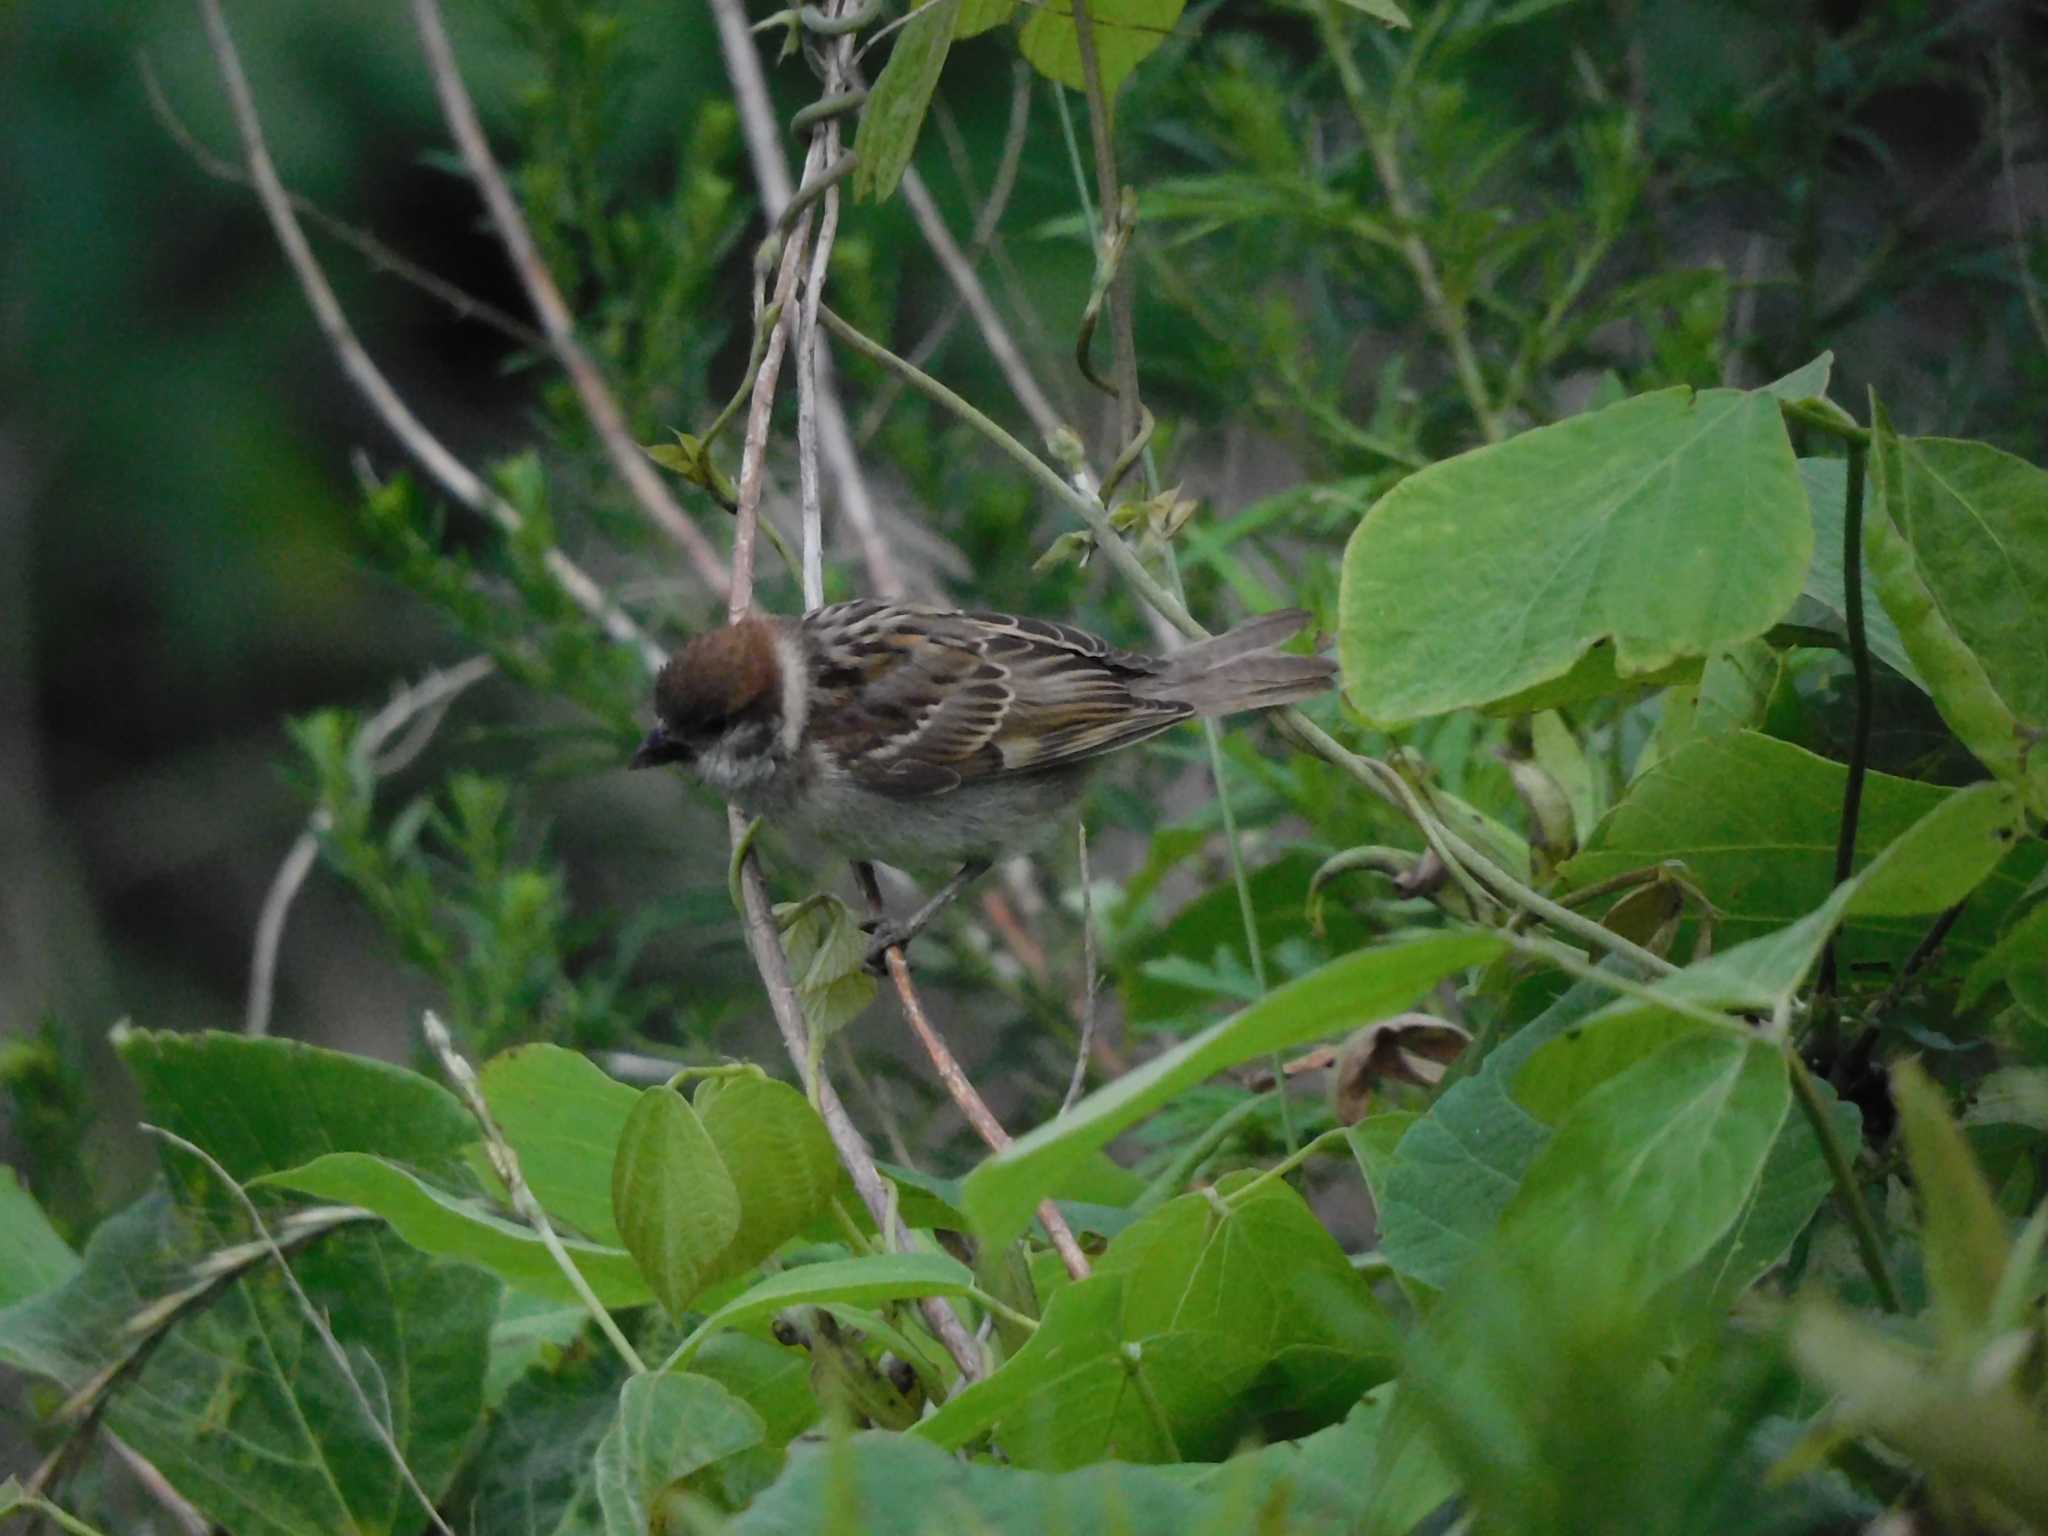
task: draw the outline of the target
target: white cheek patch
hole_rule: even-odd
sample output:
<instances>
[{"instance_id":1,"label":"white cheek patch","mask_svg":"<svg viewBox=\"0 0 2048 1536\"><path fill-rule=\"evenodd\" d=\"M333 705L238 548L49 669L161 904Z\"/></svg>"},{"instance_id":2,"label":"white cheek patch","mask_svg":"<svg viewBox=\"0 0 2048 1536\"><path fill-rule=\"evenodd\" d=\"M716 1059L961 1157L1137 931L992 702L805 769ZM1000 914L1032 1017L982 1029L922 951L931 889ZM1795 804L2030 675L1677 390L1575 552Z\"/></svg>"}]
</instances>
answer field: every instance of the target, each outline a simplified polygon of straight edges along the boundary
<instances>
[{"instance_id":1,"label":"white cheek patch","mask_svg":"<svg viewBox=\"0 0 2048 1536\"><path fill-rule=\"evenodd\" d=\"M773 634L781 680L781 711L780 744L786 756L794 756L798 751L806 728L809 698L808 663L800 641L788 630L778 626Z\"/></svg>"}]
</instances>

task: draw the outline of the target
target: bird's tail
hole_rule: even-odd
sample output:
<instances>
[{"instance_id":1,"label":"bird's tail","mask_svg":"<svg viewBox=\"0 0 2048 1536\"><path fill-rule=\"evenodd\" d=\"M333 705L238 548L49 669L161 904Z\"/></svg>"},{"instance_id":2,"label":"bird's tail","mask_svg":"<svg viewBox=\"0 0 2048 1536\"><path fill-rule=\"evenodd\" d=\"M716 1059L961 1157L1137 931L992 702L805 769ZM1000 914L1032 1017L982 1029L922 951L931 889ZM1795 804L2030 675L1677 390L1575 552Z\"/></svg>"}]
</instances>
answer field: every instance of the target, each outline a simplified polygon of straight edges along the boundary
<instances>
[{"instance_id":1,"label":"bird's tail","mask_svg":"<svg viewBox=\"0 0 2048 1536\"><path fill-rule=\"evenodd\" d=\"M1130 689L1136 695L1186 704L1199 716L1211 717L1299 702L1324 693L1332 684L1337 668L1327 656L1292 654L1277 648L1307 625L1311 615L1297 608L1259 615L1218 636L1194 644L1163 659L1159 672Z\"/></svg>"}]
</instances>

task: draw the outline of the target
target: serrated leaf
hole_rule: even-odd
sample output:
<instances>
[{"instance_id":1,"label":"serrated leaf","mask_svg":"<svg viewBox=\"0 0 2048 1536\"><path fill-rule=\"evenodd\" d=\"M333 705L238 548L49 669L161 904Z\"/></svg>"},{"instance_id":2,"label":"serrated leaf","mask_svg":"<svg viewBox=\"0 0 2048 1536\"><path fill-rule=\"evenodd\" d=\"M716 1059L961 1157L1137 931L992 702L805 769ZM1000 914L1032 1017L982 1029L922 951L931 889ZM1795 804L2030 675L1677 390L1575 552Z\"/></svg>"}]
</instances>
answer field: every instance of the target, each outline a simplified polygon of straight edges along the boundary
<instances>
[{"instance_id":1,"label":"serrated leaf","mask_svg":"<svg viewBox=\"0 0 2048 1536\"><path fill-rule=\"evenodd\" d=\"M740 1197L723 1158L693 1108L673 1089L663 1086L644 1090L620 1138L612 1170L614 1221L648 1284L673 1317L680 1317L693 1297L714 1277L718 1258L741 1228Z\"/></svg>"},{"instance_id":2,"label":"serrated leaf","mask_svg":"<svg viewBox=\"0 0 2048 1536\"><path fill-rule=\"evenodd\" d=\"M1776 400L1763 392L1673 390L1652 393L1432 465L1403 480L1366 514L1346 546L1340 602L1340 649L1346 693L1370 720L1394 723L1496 701L1568 675L1600 641L1612 639L1614 667L1622 677L1640 677L1761 635L1796 598L1813 550L1810 518ZM1646 561L1659 571L1654 585L1639 579Z\"/></svg>"}]
</instances>

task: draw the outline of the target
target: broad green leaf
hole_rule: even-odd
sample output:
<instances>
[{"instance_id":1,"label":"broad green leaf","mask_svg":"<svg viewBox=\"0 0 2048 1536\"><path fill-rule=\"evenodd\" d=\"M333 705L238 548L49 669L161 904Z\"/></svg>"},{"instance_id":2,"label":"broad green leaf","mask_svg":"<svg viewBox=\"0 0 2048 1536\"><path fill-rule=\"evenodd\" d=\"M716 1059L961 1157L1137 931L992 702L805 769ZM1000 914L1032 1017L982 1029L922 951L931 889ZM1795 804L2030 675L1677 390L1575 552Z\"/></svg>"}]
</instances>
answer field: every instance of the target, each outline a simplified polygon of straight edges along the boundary
<instances>
[{"instance_id":1,"label":"broad green leaf","mask_svg":"<svg viewBox=\"0 0 2048 1536\"><path fill-rule=\"evenodd\" d=\"M594 1479L606 1536L641 1536L664 1527L655 1520L663 1493L717 1461L760 1444L766 1431L759 1415L717 1383L705 1377L685 1374L655 1374L630 1377L620 1395L617 1417L596 1448Z\"/></svg>"},{"instance_id":2,"label":"broad green leaf","mask_svg":"<svg viewBox=\"0 0 2048 1536\"><path fill-rule=\"evenodd\" d=\"M1626 1258L1635 1283L1651 1289L1676 1277L1708 1254L1749 1203L1791 1101L1785 1063L1774 1046L1703 1026L1679 1037L1585 1095L1531 1169L1502 1220L1502 1241L1561 1247L1588 1220L1604 1227L1606 1242Z\"/></svg>"},{"instance_id":3,"label":"broad green leaf","mask_svg":"<svg viewBox=\"0 0 2048 1536\"><path fill-rule=\"evenodd\" d=\"M1400 1138L1383 1180L1374 1180L1382 1253L1401 1276L1441 1290L1480 1249L1512 1199L1526 1171L1551 1136L1551 1130L1515 1102L1507 1090L1516 1073L1538 1050L1599 1008L1612 994L1594 981L1580 981L1535 1019L1488 1054L1478 1072L1453 1084Z\"/></svg>"},{"instance_id":4,"label":"broad green leaf","mask_svg":"<svg viewBox=\"0 0 2048 1536\"><path fill-rule=\"evenodd\" d=\"M792 980L810 1028L818 1035L830 1035L864 1012L876 996L876 978L864 968L868 938L845 903L831 897L813 897L784 931L783 938Z\"/></svg>"},{"instance_id":5,"label":"broad green leaf","mask_svg":"<svg viewBox=\"0 0 2048 1536\"><path fill-rule=\"evenodd\" d=\"M80 1260L57 1233L30 1192L21 1185L13 1168L0 1164L0 1232L6 1235L0 1246L0 1307L4 1307L59 1285L76 1274Z\"/></svg>"},{"instance_id":6,"label":"broad green leaf","mask_svg":"<svg viewBox=\"0 0 2048 1536\"><path fill-rule=\"evenodd\" d=\"M450 1519L457 1531L492 1536L600 1536L603 1522L595 1486L594 1458L599 1443L616 1419L626 1370L611 1349L587 1348L567 1352L552 1368L531 1370L512 1385L475 1458L476 1476L469 1502Z\"/></svg>"},{"instance_id":7,"label":"broad green leaf","mask_svg":"<svg viewBox=\"0 0 2048 1536\"><path fill-rule=\"evenodd\" d=\"M688 1303L715 1276L718 1259L740 1231L742 1217L739 1193L720 1153L692 1106L672 1088L657 1086L644 1091L620 1138L612 1172L614 1220L649 1286L674 1318L680 1318Z\"/></svg>"},{"instance_id":8,"label":"broad green leaf","mask_svg":"<svg viewBox=\"0 0 2048 1536\"><path fill-rule=\"evenodd\" d=\"M892 49L864 104L852 148L858 158L852 181L857 199L881 201L892 195L913 155L922 124L963 12L959 0L925 0L896 35Z\"/></svg>"},{"instance_id":9,"label":"broad green leaf","mask_svg":"<svg viewBox=\"0 0 2048 1536\"><path fill-rule=\"evenodd\" d=\"M1923 1256L1942 1343L1958 1355L1981 1340L1992 1320L1994 1303L2010 1250L2006 1222L1960 1128L1951 1117L1942 1090L1909 1058L1892 1068L1892 1092L1921 1210Z\"/></svg>"},{"instance_id":10,"label":"broad green leaf","mask_svg":"<svg viewBox=\"0 0 2048 1536\"><path fill-rule=\"evenodd\" d=\"M957 1449L999 1425L1014 1424L1017 1449L1033 1467L1060 1469L1101 1461L1112 1444L1118 1459L1135 1462L1174 1460L1171 1442L1132 1383L1132 1369L1143 1366L1122 1354L1124 1277L1100 1274L1060 1287L1047 1304L1039 1327L1019 1352L986 1379L963 1388L911 1432L947 1449Z\"/></svg>"},{"instance_id":11,"label":"broad green leaf","mask_svg":"<svg viewBox=\"0 0 2048 1536\"><path fill-rule=\"evenodd\" d=\"M1185 1090L1230 1066L1399 1011L1435 982L1463 968L1485 963L1501 954L1500 940L1482 932L1442 932L1414 934L1344 957L1279 988L1248 1009L1209 1028L1085 1098L1069 1112L1022 1137L970 1173L961 1193L966 1208L983 1240L1002 1243L1022 1231L1034 1206L1077 1166L1127 1128Z\"/></svg>"},{"instance_id":12,"label":"broad green leaf","mask_svg":"<svg viewBox=\"0 0 2048 1536\"><path fill-rule=\"evenodd\" d=\"M387 1160L361 1153L334 1153L251 1182L252 1187L275 1186L330 1201L361 1206L379 1214L401 1238L424 1253L477 1265L530 1295L581 1306L577 1294L531 1228L495 1213L486 1203L440 1190ZM629 1252L564 1235L562 1244L599 1299L610 1307L635 1307L654 1295Z\"/></svg>"},{"instance_id":13,"label":"broad green leaf","mask_svg":"<svg viewBox=\"0 0 2048 1536\"><path fill-rule=\"evenodd\" d=\"M1788 1114L1780 1126L1749 1204L1701 1266L1701 1282L1715 1311L1731 1307L1760 1279L1783 1259L1835 1186L1816 1135L1804 1115ZM1853 1163L1860 1142L1862 1117L1855 1104L1839 1100L1825 1080L1815 1084L1834 1121L1837 1133Z\"/></svg>"},{"instance_id":14,"label":"broad green leaf","mask_svg":"<svg viewBox=\"0 0 2048 1536\"><path fill-rule=\"evenodd\" d=\"M712 1313L691 1335L675 1364L677 1369L686 1368L697 1351L718 1331L771 1315L785 1307L843 1302L870 1306L898 1300L937 1296L960 1297L973 1293L973 1276L965 1266L945 1255L924 1253L882 1254L794 1267L766 1277Z\"/></svg>"},{"instance_id":15,"label":"broad green leaf","mask_svg":"<svg viewBox=\"0 0 2048 1536\"><path fill-rule=\"evenodd\" d=\"M763 1422L765 1443L782 1447L815 1424L821 1411L811 1378L811 1359L805 1351L745 1333L730 1331L712 1336L691 1360L691 1372L717 1382L759 1414Z\"/></svg>"},{"instance_id":16,"label":"broad green leaf","mask_svg":"<svg viewBox=\"0 0 2048 1536\"><path fill-rule=\"evenodd\" d=\"M2043 1021L2048 1023L2048 902L2035 905L2013 923L1971 971L1962 994L1963 1004L1972 1005L1991 987L2003 981L2019 1003Z\"/></svg>"},{"instance_id":17,"label":"broad green leaf","mask_svg":"<svg viewBox=\"0 0 2048 1536\"><path fill-rule=\"evenodd\" d=\"M621 1132L639 1099L639 1091L610 1077L583 1056L554 1045L536 1044L513 1048L490 1059L479 1072L483 1093L503 1134L518 1155L521 1171L533 1193L552 1217L567 1221L596 1242L619 1247L622 1239L613 1219L611 1173Z\"/></svg>"},{"instance_id":18,"label":"broad green leaf","mask_svg":"<svg viewBox=\"0 0 2048 1536\"><path fill-rule=\"evenodd\" d=\"M1846 767L1772 738L1744 732L1695 741L1639 779L1601 825L1586 849L1562 867L1565 886L1578 887L1668 859L1679 859L1722 914L1720 943L1736 943L1783 931L1830 900ZM1902 868L1870 894L1871 907L1851 912L1842 929L1839 954L1845 969L1901 963L1924 934L1925 922L1899 912L1918 901L1910 893L1968 889L1985 846L1973 841L1956 845L1953 861L1931 847L1926 869ZM1999 917L2048 860L2048 850L2033 840L2016 839L1952 929L1943 953L1961 966L1991 947ZM1858 834L1858 864L1865 865L1955 793L1939 786L1873 773L1866 777ZM1994 828L1998 819L1987 801L1970 801L1949 813Z\"/></svg>"},{"instance_id":19,"label":"broad green leaf","mask_svg":"<svg viewBox=\"0 0 2048 1536\"><path fill-rule=\"evenodd\" d=\"M1636 764L1637 775L1699 738L1761 727L1782 667L1780 654L1762 640L1747 641L1710 659L1698 679L1669 687L1663 696L1663 712L1654 735Z\"/></svg>"},{"instance_id":20,"label":"broad green leaf","mask_svg":"<svg viewBox=\"0 0 2048 1536\"><path fill-rule=\"evenodd\" d=\"M1763 390L1777 399L1794 402L1825 397L1832 371L1835 355L1830 351L1824 351L1810 362L1763 386Z\"/></svg>"},{"instance_id":21,"label":"broad green leaf","mask_svg":"<svg viewBox=\"0 0 2048 1536\"><path fill-rule=\"evenodd\" d=\"M137 1081L150 1120L204 1148L238 1181L299 1166L325 1153L355 1151L383 1155L429 1171L452 1166L462 1147L476 1138L475 1124L454 1096L425 1077L378 1061L275 1038L251 1038L211 1031L183 1034L120 1026L111 1035L116 1051ZM226 1198L215 1186L207 1198Z\"/></svg>"},{"instance_id":22,"label":"broad green leaf","mask_svg":"<svg viewBox=\"0 0 2048 1536\"><path fill-rule=\"evenodd\" d=\"M1814 554L1802 595L1819 609L1811 617L1846 640L1847 601L1843 559L1847 472L1846 460L1808 458L1797 461L1801 480L1806 492L1815 535ZM1866 642L1873 655L1926 692L1927 686L1910 659L1898 629L1879 598L1879 591L1871 567L1867 537L1863 555L1863 593ZM1804 622L1797 606L1789 617L1795 622Z\"/></svg>"},{"instance_id":23,"label":"broad green leaf","mask_svg":"<svg viewBox=\"0 0 2048 1536\"><path fill-rule=\"evenodd\" d=\"M584 1304L554 1302L508 1287L502 1294L490 1336L490 1354L483 1396L487 1411L497 1412L514 1384L530 1370L559 1358L592 1320Z\"/></svg>"},{"instance_id":24,"label":"broad green leaf","mask_svg":"<svg viewBox=\"0 0 2048 1536\"><path fill-rule=\"evenodd\" d=\"M1884 603L1946 722L1996 777L2019 785L2034 815L2048 818L2048 753L2035 750L2048 736L2048 472L1980 442L1897 437L1882 406L1873 400L1874 496L1865 520L1869 559Z\"/></svg>"},{"instance_id":25,"label":"broad green leaf","mask_svg":"<svg viewBox=\"0 0 2048 1536\"><path fill-rule=\"evenodd\" d=\"M1793 603L1811 558L1812 527L1776 399L1761 392L1672 390L1645 395L1434 464L1400 482L1362 519L1345 552L1340 603L1340 650L1347 695L1373 721L1389 724L1496 701L1567 675L1597 643L1612 639L1614 669L1624 678L1643 676L1761 635Z\"/></svg>"},{"instance_id":26,"label":"broad green leaf","mask_svg":"<svg viewBox=\"0 0 2048 1536\"><path fill-rule=\"evenodd\" d=\"M1506 695L1482 706L1484 714L1512 718L1622 693L1690 683L1698 679L1705 665L1701 657L1689 657L1646 673L1623 675L1616 670L1614 645L1608 640L1594 645L1562 675Z\"/></svg>"},{"instance_id":27,"label":"broad green leaf","mask_svg":"<svg viewBox=\"0 0 2048 1536\"><path fill-rule=\"evenodd\" d=\"M843 1173L827 1128L801 1092L759 1071L707 1079L697 1090L692 1104L738 1196L738 1226L716 1254L710 1273L711 1280L731 1278L751 1269L827 1210Z\"/></svg>"},{"instance_id":28,"label":"broad green leaf","mask_svg":"<svg viewBox=\"0 0 2048 1536\"><path fill-rule=\"evenodd\" d=\"M241 1536L412 1536L425 1514L363 1422L361 1409L275 1265L265 1261L216 1298L177 1320L132 1378L114 1392L105 1422L216 1524ZM485 1357L499 1286L475 1270L415 1254L394 1237L363 1224L328 1232L291 1261L315 1309L326 1319L373 1399L385 1405L396 1442L431 1497L448 1488L480 1420ZM111 1218L94 1233L78 1273L60 1286L0 1312L0 1360L77 1390L128 1353L138 1341L124 1325L191 1284L191 1269L216 1242L162 1196L151 1196ZM279 1138L224 1134L222 1143L245 1158ZM144 1106L161 1120L169 1106L158 1100Z\"/></svg>"},{"instance_id":29,"label":"broad green leaf","mask_svg":"<svg viewBox=\"0 0 2048 1536\"><path fill-rule=\"evenodd\" d=\"M1019 0L942 0L956 5L960 13L954 31L955 39L969 38L993 29L1008 22Z\"/></svg>"},{"instance_id":30,"label":"broad green leaf","mask_svg":"<svg viewBox=\"0 0 2048 1536\"><path fill-rule=\"evenodd\" d=\"M886 1532L917 1536L972 1532L976 1536L1237 1536L1244 1532L1285 1529L1287 1536L1338 1536L1352 1530L1364 1492L1360 1472L1378 1429L1377 1414L1368 1408L1349 1421L1296 1444L1276 1444L1216 1466L1146 1467L1115 1461L1070 1472L1046 1473L957 1458L918 1436L870 1430L840 1446L808 1446L793 1455L789 1472L728 1527L729 1536L817 1536L821 1532Z\"/></svg>"},{"instance_id":31,"label":"broad green leaf","mask_svg":"<svg viewBox=\"0 0 2048 1536\"><path fill-rule=\"evenodd\" d=\"M1112 100L1121 84L1135 66L1162 45L1179 20L1186 0L1095 0L1086 7L1092 24L1103 93ZM1018 37L1020 52L1042 75L1078 91L1086 89L1078 33L1070 0L1048 0L1032 6Z\"/></svg>"}]
</instances>

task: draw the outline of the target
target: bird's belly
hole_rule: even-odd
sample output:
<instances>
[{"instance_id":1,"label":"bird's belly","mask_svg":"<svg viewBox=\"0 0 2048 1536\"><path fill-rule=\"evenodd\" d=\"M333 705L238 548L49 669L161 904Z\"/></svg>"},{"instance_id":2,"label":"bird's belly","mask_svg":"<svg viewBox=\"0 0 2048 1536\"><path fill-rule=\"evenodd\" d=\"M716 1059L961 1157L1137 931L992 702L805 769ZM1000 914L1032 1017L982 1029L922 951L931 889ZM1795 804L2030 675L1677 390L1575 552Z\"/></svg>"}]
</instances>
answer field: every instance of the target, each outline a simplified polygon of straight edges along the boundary
<instances>
[{"instance_id":1,"label":"bird's belly","mask_svg":"<svg viewBox=\"0 0 2048 1536\"><path fill-rule=\"evenodd\" d=\"M1047 840L1077 810L1086 775L1086 765L1042 773L971 782L943 794L913 799L891 798L849 783L818 787L798 805L767 813L793 831L808 834L848 857L877 860L912 871L954 867L971 861L992 860L1029 849Z\"/></svg>"}]
</instances>

